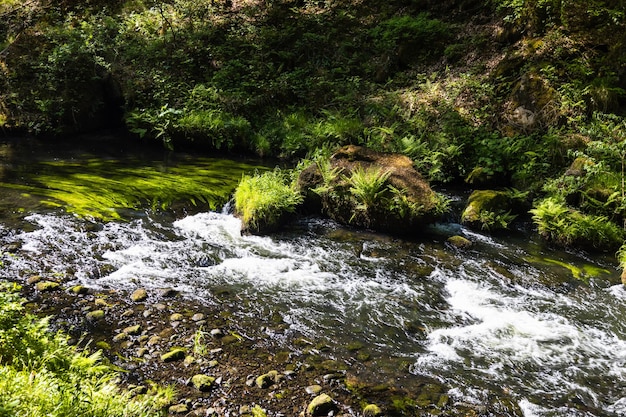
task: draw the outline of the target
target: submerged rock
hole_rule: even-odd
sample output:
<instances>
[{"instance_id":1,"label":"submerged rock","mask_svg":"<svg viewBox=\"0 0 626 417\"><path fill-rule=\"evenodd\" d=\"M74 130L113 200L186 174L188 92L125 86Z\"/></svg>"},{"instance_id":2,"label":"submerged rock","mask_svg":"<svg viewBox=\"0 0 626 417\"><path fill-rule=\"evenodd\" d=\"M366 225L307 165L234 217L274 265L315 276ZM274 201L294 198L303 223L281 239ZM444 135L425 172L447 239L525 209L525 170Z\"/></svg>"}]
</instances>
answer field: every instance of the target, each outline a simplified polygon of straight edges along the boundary
<instances>
[{"instance_id":1,"label":"submerged rock","mask_svg":"<svg viewBox=\"0 0 626 417\"><path fill-rule=\"evenodd\" d=\"M464 237L457 235L450 237L446 240L449 244L458 249L466 249L470 248L473 244L470 240Z\"/></svg>"},{"instance_id":2,"label":"submerged rock","mask_svg":"<svg viewBox=\"0 0 626 417\"><path fill-rule=\"evenodd\" d=\"M411 159L403 155L377 152L360 146L349 145L338 150L330 159L327 164L313 164L302 171L298 179L298 185L305 198L303 212L321 212L340 223L400 235L409 235L420 232L423 226L436 220L443 205L443 199L431 189L428 183L414 167Z\"/></svg>"}]
</instances>

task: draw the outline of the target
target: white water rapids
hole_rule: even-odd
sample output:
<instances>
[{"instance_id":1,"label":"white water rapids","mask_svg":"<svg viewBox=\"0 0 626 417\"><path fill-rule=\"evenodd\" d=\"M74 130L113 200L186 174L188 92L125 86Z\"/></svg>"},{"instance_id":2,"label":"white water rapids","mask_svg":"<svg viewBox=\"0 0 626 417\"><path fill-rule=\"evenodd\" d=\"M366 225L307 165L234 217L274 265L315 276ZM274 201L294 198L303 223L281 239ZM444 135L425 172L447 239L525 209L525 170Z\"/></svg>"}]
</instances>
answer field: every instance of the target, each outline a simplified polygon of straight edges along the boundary
<instances>
[{"instance_id":1,"label":"white water rapids","mask_svg":"<svg viewBox=\"0 0 626 417\"><path fill-rule=\"evenodd\" d=\"M599 265L609 271L584 283L573 278L569 269L533 263L530 259L549 256L583 265L595 262L576 255L545 251L537 245L467 233L477 243L471 251L459 252L445 245L441 237L408 242L372 234L347 231L328 221L307 218L289 232L269 237L240 236L240 222L230 214L209 212L192 215L176 220L156 215L142 215L129 222L90 223L62 214L32 214L25 219L31 226L13 229L0 226L2 244L22 243L17 256L4 254L0 277L9 278L59 274L89 286L127 289L172 287L206 303L222 303L218 292L226 289L240 316L250 318L280 314L291 330L339 346L356 340L365 345L381 368L393 368L399 359L410 364L409 373L434 377L446 386L453 401L480 404L511 398L522 416L626 416L626 293L613 266Z\"/></svg>"}]
</instances>

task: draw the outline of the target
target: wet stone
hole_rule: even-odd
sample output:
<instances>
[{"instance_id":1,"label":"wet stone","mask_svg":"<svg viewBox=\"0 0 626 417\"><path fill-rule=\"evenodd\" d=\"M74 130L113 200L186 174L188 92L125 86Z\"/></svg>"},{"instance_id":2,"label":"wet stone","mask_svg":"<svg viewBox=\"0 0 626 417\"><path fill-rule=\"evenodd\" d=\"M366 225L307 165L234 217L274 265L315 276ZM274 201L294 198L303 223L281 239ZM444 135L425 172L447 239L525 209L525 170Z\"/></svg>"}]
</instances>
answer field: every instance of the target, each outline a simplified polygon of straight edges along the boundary
<instances>
[{"instance_id":1,"label":"wet stone","mask_svg":"<svg viewBox=\"0 0 626 417\"><path fill-rule=\"evenodd\" d=\"M27 279L26 282L28 285L32 285L42 281L42 277L37 275L33 276L32 276Z\"/></svg>"},{"instance_id":2,"label":"wet stone","mask_svg":"<svg viewBox=\"0 0 626 417\"><path fill-rule=\"evenodd\" d=\"M123 332L128 334L129 335L138 335L141 331L141 325L132 325L134 326L130 326L123 329Z\"/></svg>"},{"instance_id":3,"label":"wet stone","mask_svg":"<svg viewBox=\"0 0 626 417\"><path fill-rule=\"evenodd\" d=\"M328 415L328 413L336 408L333 399L329 395L325 394L321 394L312 400L307 407L307 415L314 416L324 416Z\"/></svg>"},{"instance_id":4,"label":"wet stone","mask_svg":"<svg viewBox=\"0 0 626 417\"><path fill-rule=\"evenodd\" d=\"M363 408L363 416L366 417L375 417L382 416L382 411L379 406L378 406L374 404L369 404Z\"/></svg>"},{"instance_id":5,"label":"wet stone","mask_svg":"<svg viewBox=\"0 0 626 417\"><path fill-rule=\"evenodd\" d=\"M88 288L81 285L76 285L72 287L71 286L70 290L73 294L78 295L84 295L88 293L89 291L89 289Z\"/></svg>"},{"instance_id":6,"label":"wet stone","mask_svg":"<svg viewBox=\"0 0 626 417\"><path fill-rule=\"evenodd\" d=\"M102 310L95 310L86 314L86 318L90 321L94 322L103 319L106 313Z\"/></svg>"},{"instance_id":7,"label":"wet stone","mask_svg":"<svg viewBox=\"0 0 626 417\"><path fill-rule=\"evenodd\" d=\"M195 313L191 318L192 321L196 322L204 320L205 316L204 314L200 313Z\"/></svg>"},{"instance_id":8,"label":"wet stone","mask_svg":"<svg viewBox=\"0 0 626 417\"><path fill-rule=\"evenodd\" d=\"M198 390L204 392L209 391L215 381L214 377L203 374L197 374L192 377L191 381L193 386Z\"/></svg>"},{"instance_id":9,"label":"wet stone","mask_svg":"<svg viewBox=\"0 0 626 417\"><path fill-rule=\"evenodd\" d=\"M171 414L183 414L189 412L189 408L187 404L178 404L169 407L168 412Z\"/></svg>"},{"instance_id":10,"label":"wet stone","mask_svg":"<svg viewBox=\"0 0 626 417\"><path fill-rule=\"evenodd\" d=\"M163 288L158 290L158 294L160 297L167 298L171 298L176 296L180 293L178 291L171 288Z\"/></svg>"},{"instance_id":11,"label":"wet stone","mask_svg":"<svg viewBox=\"0 0 626 417\"><path fill-rule=\"evenodd\" d=\"M184 318L185 317L181 314L179 313L175 313L171 315L170 316L169 318L170 322L179 322L183 320Z\"/></svg>"},{"instance_id":12,"label":"wet stone","mask_svg":"<svg viewBox=\"0 0 626 417\"><path fill-rule=\"evenodd\" d=\"M148 296L146 290L142 288L140 288L136 290L131 294L131 300L135 302L140 302L146 300Z\"/></svg>"},{"instance_id":13,"label":"wet stone","mask_svg":"<svg viewBox=\"0 0 626 417\"><path fill-rule=\"evenodd\" d=\"M175 361L182 360L186 357L186 353L185 349L181 348L174 348L168 352L161 355L161 360L164 362L171 362Z\"/></svg>"},{"instance_id":14,"label":"wet stone","mask_svg":"<svg viewBox=\"0 0 626 417\"><path fill-rule=\"evenodd\" d=\"M113 338L114 343L115 342L120 342L128 339L129 335L127 333L123 332L122 332L118 334Z\"/></svg>"},{"instance_id":15,"label":"wet stone","mask_svg":"<svg viewBox=\"0 0 626 417\"><path fill-rule=\"evenodd\" d=\"M224 336L223 330L215 328L217 329L212 329L210 332L210 334L212 337L219 338Z\"/></svg>"},{"instance_id":16,"label":"wet stone","mask_svg":"<svg viewBox=\"0 0 626 417\"><path fill-rule=\"evenodd\" d=\"M56 282L50 281L39 281L41 282L37 282L36 287L37 290L43 292L54 291L60 289L60 284Z\"/></svg>"},{"instance_id":17,"label":"wet stone","mask_svg":"<svg viewBox=\"0 0 626 417\"><path fill-rule=\"evenodd\" d=\"M265 374L259 376L255 379L255 383L257 387L264 389L279 381L279 375L277 371L273 370Z\"/></svg>"},{"instance_id":18,"label":"wet stone","mask_svg":"<svg viewBox=\"0 0 626 417\"><path fill-rule=\"evenodd\" d=\"M309 394L313 395L317 395L322 391L322 387L319 385L310 385L305 388L305 391Z\"/></svg>"}]
</instances>

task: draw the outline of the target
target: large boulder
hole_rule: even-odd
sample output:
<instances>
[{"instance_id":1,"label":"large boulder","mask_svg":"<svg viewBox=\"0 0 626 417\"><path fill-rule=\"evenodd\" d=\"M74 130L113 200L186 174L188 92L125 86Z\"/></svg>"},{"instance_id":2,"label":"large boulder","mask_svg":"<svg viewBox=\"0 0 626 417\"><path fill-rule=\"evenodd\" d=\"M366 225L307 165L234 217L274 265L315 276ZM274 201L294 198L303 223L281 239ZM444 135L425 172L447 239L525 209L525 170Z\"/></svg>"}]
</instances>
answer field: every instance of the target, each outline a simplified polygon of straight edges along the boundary
<instances>
[{"instance_id":1,"label":"large boulder","mask_svg":"<svg viewBox=\"0 0 626 417\"><path fill-rule=\"evenodd\" d=\"M311 165L301 172L298 182L301 194L305 196L304 210L308 212L319 212L343 224L394 234L407 235L418 232L426 224L436 220L446 202L431 189L427 181L416 171L410 158L403 155L377 152L364 147L350 145L340 149L328 160Z\"/></svg>"}]
</instances>

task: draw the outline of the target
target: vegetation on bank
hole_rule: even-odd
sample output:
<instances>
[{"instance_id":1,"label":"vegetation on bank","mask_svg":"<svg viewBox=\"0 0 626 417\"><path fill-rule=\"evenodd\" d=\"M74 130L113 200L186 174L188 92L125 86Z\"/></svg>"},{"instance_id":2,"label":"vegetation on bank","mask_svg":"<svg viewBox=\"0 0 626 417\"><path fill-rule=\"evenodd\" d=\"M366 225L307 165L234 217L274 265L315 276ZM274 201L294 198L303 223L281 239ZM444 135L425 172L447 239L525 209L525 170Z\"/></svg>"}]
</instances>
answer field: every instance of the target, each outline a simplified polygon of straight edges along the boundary
<instances>
[{"instance_id":1,"label":"vegetation on bank","mask_svg":"<svg viewBox=\"0 0 626 417\"><path fill-rule=\"evenodd\" d=\"M172 389L154 386L145 393L128 391L120 387L117 371L101 357L101 351L78 350L69 344L67 336L49 330L47 319L39 319L26 312L16 286L0 282L0 416L48 416L53 417L76 416L103 417L114 416L143 417L165 415L174 395Z\"/></svg>"},{"instance_id":2,"label":"vegetation on bank","mask_svg":"<svg viewBox=\"0 0 626 417\"><path fill-rule=\"evenodd\" d=\"M622 239L626 207L624 187L626 78L626 7L622 1L490 0L315 2L306 0L193 2L189 0L94 0L87 2L36 0L25 2L5 0L0 5L0 125L5 130L55 134L106 127L118 119L135 135L161 141L167 147L191 146L283 157L294 162L312 152L352 144L408 155L422 174L436 184L462 184L475 189L512 187L525 193L534 205L532 217L541 235L553 243L613 250ZM509 222L505 212L490 221L495 225ZM562 207L556 221L549 216L555 205Z\"/></svg>"}]
</instances>

